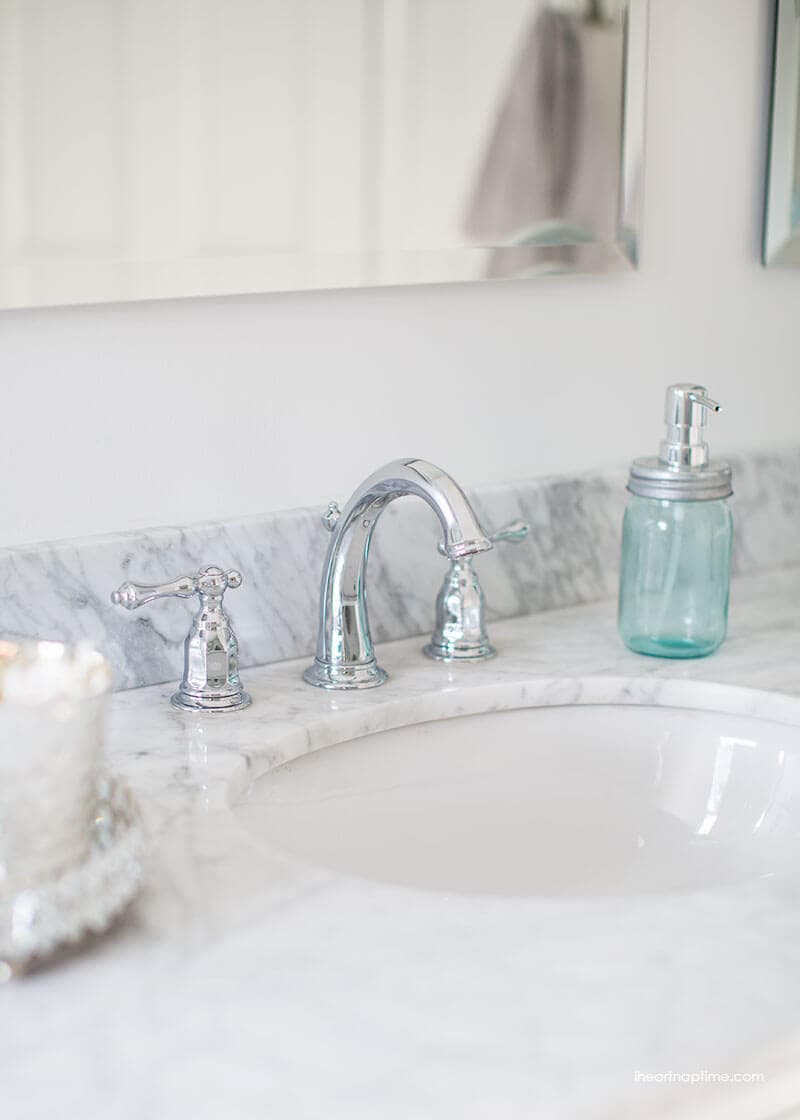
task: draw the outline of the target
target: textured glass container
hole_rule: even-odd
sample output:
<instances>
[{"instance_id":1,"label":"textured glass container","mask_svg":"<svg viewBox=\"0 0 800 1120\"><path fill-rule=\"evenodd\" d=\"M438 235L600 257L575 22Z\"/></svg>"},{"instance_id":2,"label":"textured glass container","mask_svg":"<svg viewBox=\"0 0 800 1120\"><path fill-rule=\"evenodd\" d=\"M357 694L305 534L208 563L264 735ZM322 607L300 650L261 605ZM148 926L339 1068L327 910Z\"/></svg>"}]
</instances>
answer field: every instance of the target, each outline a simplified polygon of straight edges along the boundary
<instances>
[{"instance_id":1,"label":"textured glass container","mask_svg":"<svg viewBox=\"0 0 800 1120\"><path fill-rule=\"evenodd\" d=\"M89 856L96 818L97 786L103 758L103 724L106 696L111 684L111 668L100 654L86 646L69 647L57 642L13 643L0 640L0 901L53 880Z\"/></svg>"},{"instance_id":2,"label":"textured glass container","mask_svg":"<svg viewBox=\"0 0 800 1120\"><path fill-rule=\"evenodd\" d=\"M727 500L683 501L631 496L624 518L618 621L621 637L630 649L639 653L672 658L704 657L717 649L727 634L732 519Z\"/></svg>"}]
</instances>

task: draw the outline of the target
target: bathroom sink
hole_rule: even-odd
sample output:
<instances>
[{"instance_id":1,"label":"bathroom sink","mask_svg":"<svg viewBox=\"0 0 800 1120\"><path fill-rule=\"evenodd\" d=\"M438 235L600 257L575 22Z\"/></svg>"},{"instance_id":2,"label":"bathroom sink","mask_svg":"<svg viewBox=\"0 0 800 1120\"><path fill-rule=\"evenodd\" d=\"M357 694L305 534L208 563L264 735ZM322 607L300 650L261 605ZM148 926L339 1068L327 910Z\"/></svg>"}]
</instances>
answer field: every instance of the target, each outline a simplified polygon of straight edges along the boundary
<instances>
[{"instance_id":1,"label":"bathroom sink","mask_svg":"<svg viewBox=\"0 0 800 1120\"><path fill-rule=\"evenodd\" d=\"M383 731L323 749L276 767L256 780L234 808L241 824L262 842L338 872L437 891L542 896L624 895L728 887L759 879L798 879L800 870L800 728L746 716L654 706L589 704L519 709L444 719Z\"/></svg>"}]
</instances>

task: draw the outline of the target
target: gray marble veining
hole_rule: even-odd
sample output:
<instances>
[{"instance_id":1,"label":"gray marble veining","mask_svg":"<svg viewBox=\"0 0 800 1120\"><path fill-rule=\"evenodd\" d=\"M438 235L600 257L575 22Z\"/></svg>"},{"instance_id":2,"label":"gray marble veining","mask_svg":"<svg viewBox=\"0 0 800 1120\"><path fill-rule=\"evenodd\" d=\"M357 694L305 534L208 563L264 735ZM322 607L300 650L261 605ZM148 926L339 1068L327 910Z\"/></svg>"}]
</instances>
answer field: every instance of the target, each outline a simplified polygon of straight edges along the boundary
<instances>
[{"instance_id":1,"label":"gray marble veining","mask_svg":"<svg viewBox=\"0 0 800 1120\"><path fill-rule=\"evenodd\" d=\"M245 667L313 654L315 644L319 580L327 539L318 510L303 509L185 527L168 527L0 550L0 632L8 637L88 638L105 651L114 667L118 686L124 688L178 680L182 666L182 648L193 606L180 600L162 600L131 616L110 604L109 593L125 579L154 583L193 572L210 563L240 569L245 583L228 602ZM487 595L490 620L590 602L615 594L621 519L626 499L624 470L566 478L539 479L473 490L469 496L488 531L519 517L531 523L531 534L524 544L499 548L475 561ZM447 565L436 552L438 526L431 512L420 502L401 499L383 515L370 560L370 616L375 639L383 641L428 633L433 623L433 603ZM735 573L750 573L800 564L800 449L782 454L746 455L734 459Z\"/></svg>"},{"instance_id":2,"label":"gray marble veining","mask_svg":"<svg viewBox=\"0 0 800 1120\"><path fill-rule=\"evenodd\" d=\"M452 666L427 661L416 639L388 645L381 654L392 681L384 688L354 695L325 693L302 684L300 661L251 670L252 707L226 719L178 712L166 705L171 685L113 696L108 738L110 763L130 783L146 813L153 843L145 891L119 930L66 963L3 990L0 1023L0 1093L4 1118L107 1117L117 1120L257 1120L270 1115L285 1120L486 1120L606 1120L677 1115L700 1099L698 1087L684 1087L676 1110L661 1110L663 1087L636 1083L633 1071L764 1070L767 1057L800 1032L800 911L796 886L759 880L741 886L622 899L515 898L426 891L365 880L301 860L274 846L260 845L238 823L229 806L256 776L283 762L380 729L466 713L557 704L643 704L737 713L800 725L800 569L741 577L733 583L730 639L710 658L679 664L628 652L616 634L613 600L497 623L495 636L501 655L489 663ZM744 1113L749 1120L778 1114L763 1101ZM734 1116L727 1104L692 1116ZM566 802L563 828L574 824Z\"/></svg>"}]
</instances>

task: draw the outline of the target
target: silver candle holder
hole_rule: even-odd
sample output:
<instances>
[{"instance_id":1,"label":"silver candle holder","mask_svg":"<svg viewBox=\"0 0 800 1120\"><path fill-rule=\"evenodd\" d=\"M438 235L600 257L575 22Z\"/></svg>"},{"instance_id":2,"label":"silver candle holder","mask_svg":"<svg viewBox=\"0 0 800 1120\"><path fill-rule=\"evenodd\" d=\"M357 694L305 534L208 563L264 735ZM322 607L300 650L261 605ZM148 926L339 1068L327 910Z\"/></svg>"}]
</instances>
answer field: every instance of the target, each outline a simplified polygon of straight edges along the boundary
<instances>
[{"instance_id":1,"label":"silver candle holder","mask_svg":"<svg viewBox=\"0 0 800 1120\"><path fill-rule=\"evenodd\" d=\"M103 733L106 702L112 679L111 668L99 652L82 645L71 647L58 642L0 643L0 966L0 974L21 970L64 944L76 942L88 931L102 932L137 890L141 875L141 835L136 804L121 782L105 774Z\"/></svg>"}]
</instances>

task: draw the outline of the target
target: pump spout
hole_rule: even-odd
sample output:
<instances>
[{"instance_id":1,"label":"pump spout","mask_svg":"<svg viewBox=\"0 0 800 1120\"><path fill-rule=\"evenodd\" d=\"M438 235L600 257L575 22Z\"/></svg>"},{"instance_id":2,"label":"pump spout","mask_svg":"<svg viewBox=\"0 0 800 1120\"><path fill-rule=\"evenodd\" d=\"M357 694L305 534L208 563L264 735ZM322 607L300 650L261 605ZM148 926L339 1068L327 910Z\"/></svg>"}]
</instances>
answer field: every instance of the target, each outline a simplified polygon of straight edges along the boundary
<instances>
[{"instance_id":1,"label":"pump spout","mask_svg":"<svg viewBox=\"0 0 800 1120\"><path fill-rule=\"evenodd\" d=\"M706 395L697 393L691 393L690 398L693 403L713 412L720 412L722 408L721 404Z\"/></svg>"}]
</instances>

